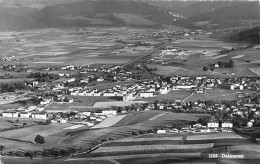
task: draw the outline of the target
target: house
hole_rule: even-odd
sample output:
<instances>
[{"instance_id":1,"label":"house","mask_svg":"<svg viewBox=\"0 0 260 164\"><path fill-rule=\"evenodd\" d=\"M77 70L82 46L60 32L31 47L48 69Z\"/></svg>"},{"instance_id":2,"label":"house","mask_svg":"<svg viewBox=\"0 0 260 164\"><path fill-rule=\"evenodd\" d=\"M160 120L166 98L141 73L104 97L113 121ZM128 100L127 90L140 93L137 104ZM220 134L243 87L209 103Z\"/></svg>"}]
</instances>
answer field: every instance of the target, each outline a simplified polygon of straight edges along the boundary
<instances>
[{"instance_id":1,"label":"house","mask_svg":"<svg viewBox=\"0 0 260 164\"><path fill-rule=\"evenodd\" d=\"M233 123L229 122L223 122L221 125L222 128L228 129L232 129L233 127Z\"/></svg>"},{"instance_id":2,"label":"house","mask_svg":"<svg viewBox=\"0 0 260 164\"><path fill-rule=\"evenodd\" d=\"M103 113L101 114L106 115L117 115L117 111L115 110L105 110L101 112Z\"/></svg>"},{"instance_id":3,"label":"house","mask_svg":"<svg viewBox=\"0 0 260 164\"><path fill-rule=\"evenodd\" d=\"M39 103L42 105L46 105L50 103L51 101L51 99L45 99Z\"/></svg>"},{"instance_id":4,"label":"house","mask_svg":"<svg viewBox=\"0 0 260 164\"><path fill-rule=\"evenodd\" d=\"M75 78L71 78L71 79L66 80L66 82L71 83L71 82L75 82L76 79Z\"/></svg>"},{"instance_id":5,"label":"house","mask_svg":"<svg viewBox=\"0 0 260 164\"><path fill-rule=\"evenodd\" d=\"M35 87L38 85L38 81L34 81L32 86Z\"/></svg>"},{"instance_id":6,"label":"house","mask_svg":"<svg viewBox=\"0 0 260 164\"><path fill-rule=\"evenodd\" d=\"M32 118L39 119L47 119L47 113L33 113L31 114Z\"/></svg>"},{"instance_id":7,"label":"house","mask_svg":"<svg viewBox=\"0 0 260 164\"><path fill-rule=\"evenodd\" d=\"M198 123L196 124L194 124L193 127L196 128L202 128L202 124Z\"/></svg>"},{"instance_id":8,"label":"house","mask_svg":"<svg viewBox=\"0 0 260 164\"><path fill-rule=\"evenodd\" d=\"M19 113L14 111L4 111L3 113L2 111L2 116L5 117L13 117L18 118L19 117Z\"/></svg>"},{"instance_id":9,"label":"house","mask_svg":"<svg viewBox=\"0 0 260 164\"><path fill-rule=\"evenodd\" d=\"M86 125L91 127L92 125L93 127L94 123L86 121L83 121L82 124Z\"/></svg>"},{"instance_id":10,"label":"house","mask_svg":"<svg viewBox=\"0 0 260 164\"><path fill-rule=\"evenodd\" d=\"M176 88L179 89L192 89L197 87L197 85L193 85L186 84L182 85L177 85Z\"/></svg>"},{"instance_id":11,"label":"house","mask_svg":"<svg viewBox=\"0 0 260 164\"><path fill-rule=\"evenodd\" d=\"M166 133L166 130L157 130L157 134L162 134Z\"/></svg>"},{"instance_id":12,"label":"house","mask_svg":"<svg viewBox=\"0 0 260 164\"><path fill-rule=\"evenodd\" d=\"M21 118L30 118L30 116L31 116L29 112L21 112L20 115Z\"/></svg>"},{"instance_id":13,"label":"house","mask_svg":"<svg viewBox=\"0 0 260 164\"><path fill-rule=\"evenodd\" d=\"M133 94L134 93L130 93L123 96L123 101L132 101L134 99Z\"/></svg>"},{"instance_id":14,"label":"house","mask_svg":"<svg viewBox=\"0 0 260 164\"><path fill-rule=\"evenodd\" d=\"M160 89L160 93L162 94L166 94L170 91L166 88L168 87L163 87Z\"/></svg>"},{"instance_id":15,"label":"house","mask_svg":"<svg viewBox=\"0 0 260 164\"><path fill-rule=\"evenodd\" d=\"M141 98L145 98L154 97L154 93L152 92L141 92L140 95Z\"/></svg>"},{"instance_id":16,"label":"house","mask_svg":"<svg viewBox=\"0 0 260 164\"><path fill-rule=\"evenodd\" d=\"M60 123L66 123L68 121L65 119L60 119Z\"/></svg>"},{"instance_id":17,"label":"house","mask_svg":"<svg viewBox=\"0 0 260 164\"><path fill-rule=\"evenodd\" d=\"M215 121L209 121L211 122L207 123L207 127L210 129L213 128L214 129L219 127L219 123Z\"/></svg>"}]
</instances>

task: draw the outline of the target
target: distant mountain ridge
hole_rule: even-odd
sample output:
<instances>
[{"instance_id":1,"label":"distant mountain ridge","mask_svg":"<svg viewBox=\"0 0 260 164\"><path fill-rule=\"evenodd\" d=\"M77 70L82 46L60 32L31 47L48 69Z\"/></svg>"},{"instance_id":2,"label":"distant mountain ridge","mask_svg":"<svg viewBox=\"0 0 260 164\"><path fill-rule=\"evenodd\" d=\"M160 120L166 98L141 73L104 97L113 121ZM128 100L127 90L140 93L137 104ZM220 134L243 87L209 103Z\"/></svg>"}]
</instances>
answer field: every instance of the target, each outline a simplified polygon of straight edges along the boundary
<instances>
[{"instance_id":1,"label":"distant mountain ridge","mask_svg":"<svg viewBox=\"0 0 260 164\"><path fill-rule=\"evenodd\" d=\"M7 19L2 18L3 22L7 22L5 28L13 29L19 27L20 29L33 28L60 27L68 27L83 26L96 25L119 26L145 26L150 27L159 26L165 24L183 26L191 26L186 20L182 21L182 19L180 15L174 13L170 13L166 10L154 5L148 3L137 1L108 0L88 0L82 1L76 0L80 2L78 2L52 5L36 11L25 14L22 14L16 17L12 16L11 18ZM6 11L3 14L13 15ZM20 19L24 22L15 21Z\"/></svg>"},{"instance_id":2,"label":"distant mountain ridge","mask_svg":"<svg viewBox=\"0 0 260 164\"><path fill-rule=\"evenodd\" d=\"M157 27L165 24L188 28L226 28L239 26L243 20L252 20L257 21L260 17L260 10L258 2L232 2L234 1L209 2L187 1L188 2L177 1L131 0L3 0L0 4L0 30L21 30L31 28L62 27L93 26L91 25L110 26L128 26L151 27Z\"/></svg>"}]
</instances>

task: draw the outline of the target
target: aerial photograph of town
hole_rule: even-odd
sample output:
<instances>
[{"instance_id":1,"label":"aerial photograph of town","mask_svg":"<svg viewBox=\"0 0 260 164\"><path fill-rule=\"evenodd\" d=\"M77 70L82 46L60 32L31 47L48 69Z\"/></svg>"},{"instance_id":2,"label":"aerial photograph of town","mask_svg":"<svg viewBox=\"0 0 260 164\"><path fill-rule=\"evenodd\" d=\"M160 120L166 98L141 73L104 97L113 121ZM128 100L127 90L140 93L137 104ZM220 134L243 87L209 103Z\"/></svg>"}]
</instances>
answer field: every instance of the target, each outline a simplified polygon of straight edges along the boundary
<instances>
[{"instance_id":1,"label":"aerial photograph of town","mask_svg":"<svg viewBox=\"0 0 260 164\"><path fill-rule=\"evenodd\" d=\"M171 164L175 163L194 164L260 164L260 0L55 0L0 0L0 164Z\"/></svg>"}]
</instances>

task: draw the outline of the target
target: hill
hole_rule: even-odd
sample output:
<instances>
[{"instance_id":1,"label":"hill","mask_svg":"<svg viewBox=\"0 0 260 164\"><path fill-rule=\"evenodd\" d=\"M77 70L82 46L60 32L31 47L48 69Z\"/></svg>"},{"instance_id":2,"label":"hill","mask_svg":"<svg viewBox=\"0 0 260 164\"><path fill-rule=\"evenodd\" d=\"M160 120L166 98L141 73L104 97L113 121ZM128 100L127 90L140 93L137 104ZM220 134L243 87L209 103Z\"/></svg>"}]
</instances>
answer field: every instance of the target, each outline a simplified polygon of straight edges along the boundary
<instances>
[{"instance_id":1,"label":"hill","mask_svg":"<svg viewBox=\"0 0 260 164\"><path fill-rule=\"evenodd\" d=\"M170 11L178 14L186 18L186 22L193 23L198 28L224 28L242 26L241 20L259 22L260 11L259 6L259 2L255 1L250 2L248 1L154 1L150 2L164 9L170 10ZM243 22L243 26L251 22Z\"/></svg>"},{"instance_id":2,"label":"hill","mask_svg":"<svg viewBox=\"0 0 260 164\"><path fill-rule=\"evenodd\" d=\"M63 3L58 0L52 2L48 0L40 1L33 1L33 4L36 3L47 7L41 9L31 8L35 5L28 5L27 0L23 0L12 4L19 5L19 10L28 11L21 14L14 14L18 12L18 8L14 8L16 11L10 11L5 10L1 11L1 22L0 30L10 29L12 30L33 28L64 27L62 28L71 27L76 27L96 25L104 26L126 26L149 27L157 27L165 24L191 28L193 26L180 15L177 14L150 3L140 1L104 0L95 0L87 1L73 0L69 4L67 0ZM5 5L8 3L2 3Z\"/></svg>"},{"instance_id":3,"label":"hill","mask_svg":"<svg viewBox=\"0 0 260 164\"><path fill-rule=\"evenodd\" d=\"M83 1L74 3L59 5L50 6L46 7L41 10L30 15L34 21L33 24L34 27L67 27L76 26L99 25L106 25L123 26L128 25L139 26L152 26L164 24L173 24L173 16L156 6L151 5L143 2L135 1ZM95 22L99 21L99 23Z\"/></svg>"},{"instance_id":4,"label":"hill","mask_svg":"<svg viewBox=\"0 0 260 164\"><path fill-rule=\"evenodd\" d=\"M209 21L211 25L213 25L217 28L222 28L240 26L246 22L246 21L253 20L258 21L260 16L260 7L258 2L246 2L242 3L241 1L241 3L234 5L230 5L218 8L208 12L193 16L188 18L189 21L194 22L202 22Z\"/></svg>"},{"instance_id":5,"label":"hill","mask_svg":"<svg viewBox=\"0 0 260 164\"><path fill-rule=\"evenodd\" d=\"M260 44L260 26L259 26L246 30L239 32L236 33L231 35L230 38L233 41L245 42L249 42L253 44Z\"/></svg>"},{"instance_id":6,"label":"hill","mask_svg":"<svg viewBox=\"0 0 260 164\"><path fill-rule=\"evenodd\" d=\"M14 30L14 29L18 30L27 26L27 22L29 22L30 21L28 17L26 17L27 15L36 11L37 9L26 7L13 3L0 3L0 30L5 29Z\"/></svg>"}]
</instances>

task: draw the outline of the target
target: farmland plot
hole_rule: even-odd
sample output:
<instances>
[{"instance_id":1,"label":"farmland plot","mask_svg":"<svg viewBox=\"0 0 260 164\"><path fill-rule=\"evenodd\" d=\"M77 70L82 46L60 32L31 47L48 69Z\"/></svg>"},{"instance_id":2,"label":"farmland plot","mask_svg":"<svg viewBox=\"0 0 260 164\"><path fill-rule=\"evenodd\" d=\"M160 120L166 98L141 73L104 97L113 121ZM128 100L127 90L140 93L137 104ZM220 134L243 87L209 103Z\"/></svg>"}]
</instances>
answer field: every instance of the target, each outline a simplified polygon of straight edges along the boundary
<instances>
[{"instance_id":1,"label":"farmland plot","mask_svg":"<svg viewBox=\"0 0 260 164\"><path fill-rule=\"evenodd\" d=\"M105 120L98 124L92 127L91 128L91 129L104 128L112 126L118 122L126 116L127 115L117 115L119 116L114 116L106 118Z\"/></svg>"},{"instance_id":2,"label":"farmland plot","mask_svg":"<svg viewBox=\"0 0 260 164\"><path fill-rule=\"evenodd\" d=\"M214 144L210 143L206 144L199 144L175 145L142 145L128 146L124 146L106 147L101 147L94 151L95 153L116 152L122 152L137 151L154 150L180 150L188 149L186 150L195 149L204 149L213 147Z\"/></svg>"}]
</instances>

